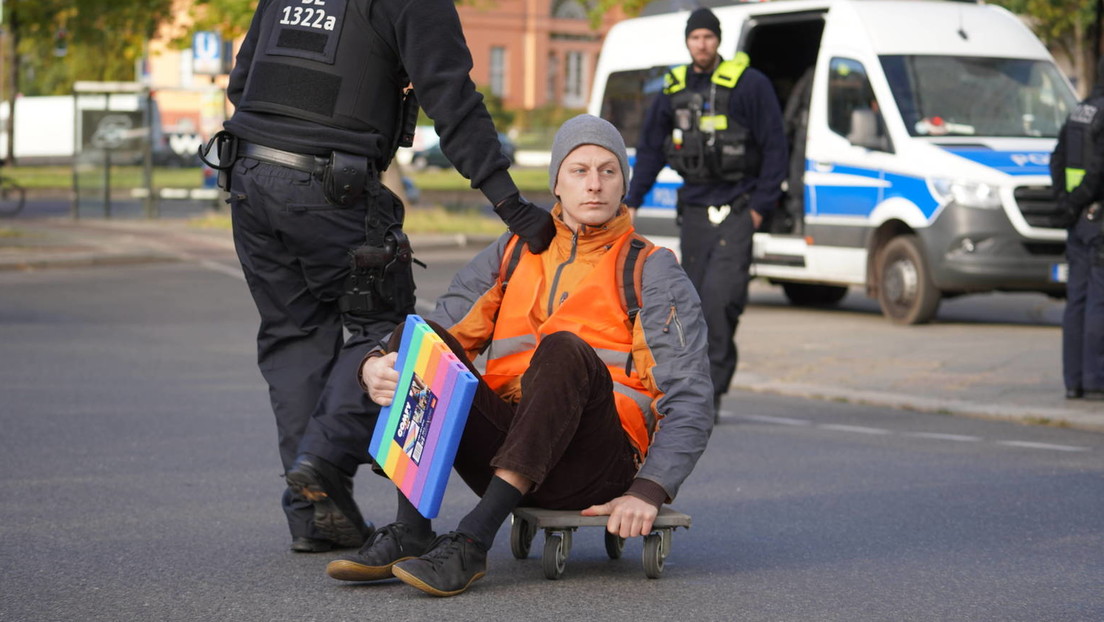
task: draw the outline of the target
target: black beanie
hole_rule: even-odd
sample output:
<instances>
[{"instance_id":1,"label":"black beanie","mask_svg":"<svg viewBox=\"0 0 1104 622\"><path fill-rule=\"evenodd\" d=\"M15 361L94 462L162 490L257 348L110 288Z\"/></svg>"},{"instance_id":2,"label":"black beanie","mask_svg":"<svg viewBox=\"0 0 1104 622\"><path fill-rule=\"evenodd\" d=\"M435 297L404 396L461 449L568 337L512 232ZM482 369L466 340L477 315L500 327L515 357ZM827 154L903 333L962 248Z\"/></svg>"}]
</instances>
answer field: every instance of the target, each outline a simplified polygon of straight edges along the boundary
<instances>
[{"instance_id":1,"label":"black beanie","mask_svg":"<svg viewBox=\"0 0 1104 622\"><path fill-rule=\"evenodd\" d=\"M685 33L685 38L689 38L691 32L697 29L704 28L712 31L720 40L721 36L721 30L719 20L709 8L702 7L693 11L688 18Z\"/></svg>"}]
</instances>

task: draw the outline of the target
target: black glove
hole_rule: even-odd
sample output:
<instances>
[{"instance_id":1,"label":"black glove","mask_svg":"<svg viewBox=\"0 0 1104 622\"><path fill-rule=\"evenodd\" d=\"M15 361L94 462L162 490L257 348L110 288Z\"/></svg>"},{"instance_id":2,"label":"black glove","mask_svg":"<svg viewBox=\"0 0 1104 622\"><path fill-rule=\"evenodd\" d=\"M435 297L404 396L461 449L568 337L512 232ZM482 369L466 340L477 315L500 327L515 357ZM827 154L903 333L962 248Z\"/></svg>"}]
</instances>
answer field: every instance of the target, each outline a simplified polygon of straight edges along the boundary
<instances>
[{"instance_id":1,"label":"black glove","mask_svg":"<svg viewBox=\"0 0 1104 622\"><path fill-rule=\"evenodd\" d=\"M1080 209L1075 209L1071 204L1066 196L1062 196L1057 200L1056 208L1058 215L1058 228L1068 228L1075 225L1080 215Z\"/></svg>"},{"instance_id":2,"label":"black glove","mask_svg":"<svg viewBox=\"0 0 1104 622\"><path fill-rule=\"evenodd\" d=\"M508 227L523 241L527 244L530 251L538 254L547 249L555 234L555 227L550 213L537 205L527 201L519 195L512 195L496 206L494 210Z\"/></svg>"}]
</instances>

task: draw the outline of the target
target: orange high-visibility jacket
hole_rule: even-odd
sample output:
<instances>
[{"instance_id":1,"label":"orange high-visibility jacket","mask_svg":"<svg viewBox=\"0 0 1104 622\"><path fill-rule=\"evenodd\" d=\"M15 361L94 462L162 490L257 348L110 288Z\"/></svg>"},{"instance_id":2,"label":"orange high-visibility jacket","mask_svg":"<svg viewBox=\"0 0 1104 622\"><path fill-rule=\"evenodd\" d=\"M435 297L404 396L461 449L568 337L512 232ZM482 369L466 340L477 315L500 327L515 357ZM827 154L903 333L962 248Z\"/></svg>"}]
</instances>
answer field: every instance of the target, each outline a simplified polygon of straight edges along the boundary
<instances>
[{"instance_id":1,"label":"orange high-visibility jacket","mask_svg":"<svg viewBox=\"0 0 1104 622\"><path fill-rule=\"evenodd\" d=\"M502 301L489 349L484 380L501 395L520 392L520 376L528 369L536 347L542 337L561 331L573 333L591 345L607 367L614 383L615 401L623 429L641 456L645 455L656 425L656 414L653 405L659 393L644 385L633 364L633 332L623 299L623 288L619 286L628 244L633 239L632 230L627 230L610 243L604 241L614 236L600 235L601 244L590 247L602 250L593 263L576 254L547 273L544 259L525 250L513 271ZM513 245L519 243L516 237L507 247L500 275L506 274ZM578 263L583 269L572 271L572 263Z\"/></svg>"},{"instance_id":2,"label":"orange high-visibility jacket","mask_svg":"<svg viewBox=\"0 0 1104 622\"><path fill-rule=\"evenodd\" d=\"M511 271L513 235L506 233L459 270L431 316L459 341L470 361L485 362L483 378L503 399L516 403L521 397L520 379L541 339L555 331L569 330L587 340L606 364L614 381L615 399L628 440L640 451L642 464L636 478L658 483L672 500L706 445L713 424L712 389L706 352L706 332L697 295L673 254L666 249L642 250L637 261L619 261L620 249L636 238L629 213L624 207L605 225L571 231L562 221L559 204L552 211L558 232L548 249L538 256L523 252ZM631 325L621 297L627 277L640 284L639 311ZM624 276L618 263L640 269L636 275Z\"/></svg>"}]
</instances>

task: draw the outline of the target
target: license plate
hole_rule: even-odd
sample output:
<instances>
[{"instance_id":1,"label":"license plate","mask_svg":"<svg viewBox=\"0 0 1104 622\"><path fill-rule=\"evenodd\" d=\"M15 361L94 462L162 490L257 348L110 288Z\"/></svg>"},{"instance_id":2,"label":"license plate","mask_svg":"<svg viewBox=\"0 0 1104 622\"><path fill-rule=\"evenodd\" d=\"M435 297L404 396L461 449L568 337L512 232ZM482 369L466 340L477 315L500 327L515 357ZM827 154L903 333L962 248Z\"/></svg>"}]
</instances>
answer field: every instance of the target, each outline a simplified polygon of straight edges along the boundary
<instances>
[{"instance_id":1,"label":"license plate","mask_svg":"<svg viewBox=\"0 0 1104 622\"><path fill-rule=\"evenodd\" d=\"M1064 263L1051 264L1050 273L1050 280L1053 282L1064 283L1068 282L1069 269L1068 264Z\"/></svg>"}]
</instances>

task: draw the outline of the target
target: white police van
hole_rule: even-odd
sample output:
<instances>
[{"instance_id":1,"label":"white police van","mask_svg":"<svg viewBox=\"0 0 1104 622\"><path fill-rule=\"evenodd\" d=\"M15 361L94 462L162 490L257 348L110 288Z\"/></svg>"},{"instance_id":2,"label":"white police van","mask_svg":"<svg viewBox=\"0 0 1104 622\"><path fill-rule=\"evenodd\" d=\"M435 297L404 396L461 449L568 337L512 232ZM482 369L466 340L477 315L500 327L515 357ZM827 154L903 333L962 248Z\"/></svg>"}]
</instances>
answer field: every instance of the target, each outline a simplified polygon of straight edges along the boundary
<instances>
[{"instance_id":1,"label":"white police van","mask_svg":"<svg viewBox=\"0 0 1104 622\"><path fill-rule=\"evenodd\" d=\"M722 26L721 56L743 51L772 80L785 111L792 160L784 201L755 237L753 273L781 286L793 304L824 305L841 301L849 286L862 284L892 321L904 324L924 323L934 317L941 299L970 292L1031 291L1064 296L1065 238L1051 193L1048 163L1060 128L1077 97L1043 45L1017 17L997 6L942 0L786 0L714 8ZM597 67L590 112L612 121L622 132L632 153L649 103L662 88L664 74L672 66L690 62L683 38L688 11L630 19L615 25L606 37ZM665 168L637 216L640 230L653 237L677 236L674 207L680 177Z\"/></svg>"}]
</instances>

